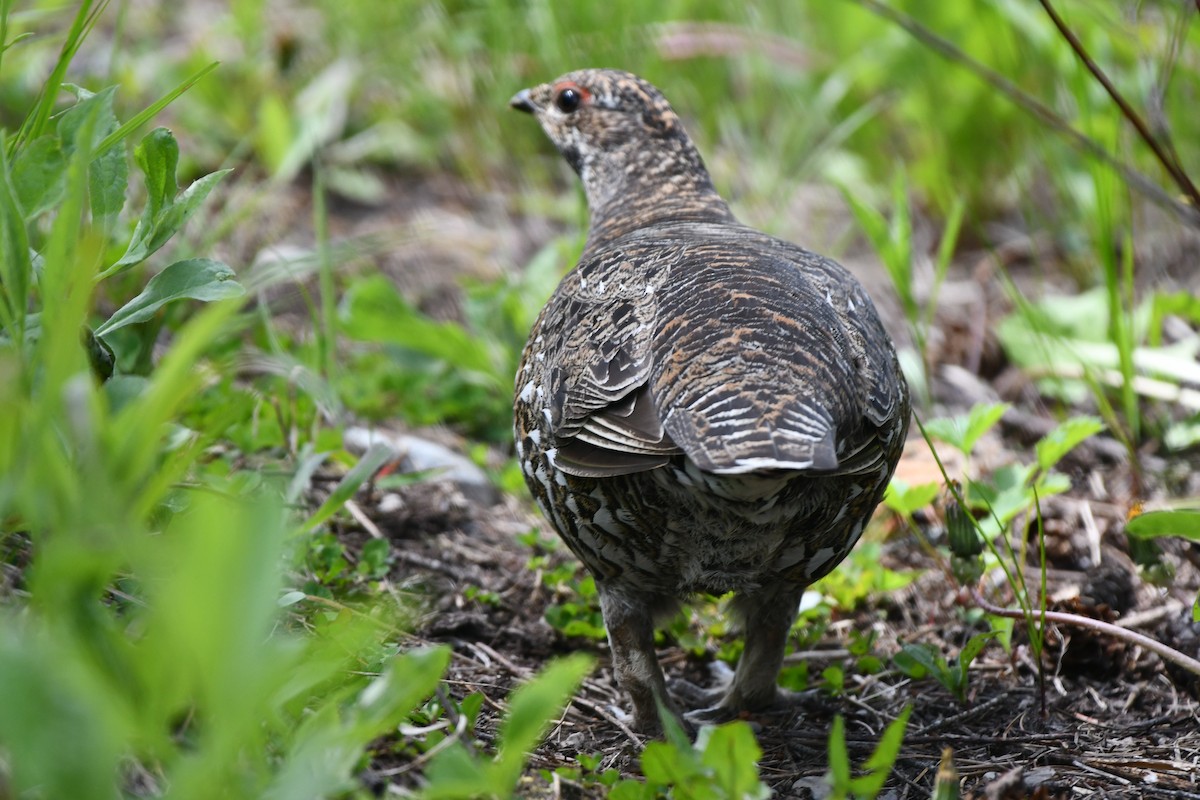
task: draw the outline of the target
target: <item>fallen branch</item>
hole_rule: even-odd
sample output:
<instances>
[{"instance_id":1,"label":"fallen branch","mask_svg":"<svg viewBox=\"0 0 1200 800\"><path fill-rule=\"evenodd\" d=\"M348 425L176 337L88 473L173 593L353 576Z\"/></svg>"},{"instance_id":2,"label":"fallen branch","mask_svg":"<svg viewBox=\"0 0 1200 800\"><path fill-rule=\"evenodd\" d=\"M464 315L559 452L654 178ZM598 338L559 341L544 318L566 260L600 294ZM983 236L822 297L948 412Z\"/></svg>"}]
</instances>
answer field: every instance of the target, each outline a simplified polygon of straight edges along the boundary
<instances>
[{"instance_id":1,"label":"fallen branch","mask_svg":"<svg viewBox=\"0 0 1200 800\"><path fill-rule=\"evenodd\" d=\"M1111 636L1127 643L1136 645L1155 653L1164 659L1195 675L1200 678L1200 662L1171 647L1138 632L1100 620L1066 612L1046 611L1037 611L1034 615L1042 620L1075 627L1087 629ZM984 612L997 616L1020 620L1028 618L1026 612L997 606L988 601L977 589L972 589L972 599Z\"/></svg>"}]
</instances>

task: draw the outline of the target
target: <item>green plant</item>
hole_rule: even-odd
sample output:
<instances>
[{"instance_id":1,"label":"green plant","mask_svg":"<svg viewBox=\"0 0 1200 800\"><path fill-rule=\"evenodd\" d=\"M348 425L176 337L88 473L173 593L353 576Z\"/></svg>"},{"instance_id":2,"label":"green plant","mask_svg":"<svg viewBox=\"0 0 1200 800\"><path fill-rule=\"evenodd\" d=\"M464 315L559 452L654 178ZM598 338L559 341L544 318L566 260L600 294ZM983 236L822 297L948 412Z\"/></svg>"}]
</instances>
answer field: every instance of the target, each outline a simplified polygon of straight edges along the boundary
<instances>
[{"instance_id":1,"label":"green plant","mask_svg":"<svg viewBox=\"0 0 1200 800\"><path fill-rule=\"evenodd\" d=\"M216 785L229 797L292 797L298 784L317 792L344 791L366 745L405 717L440 678L448 652L414 651L399 658L378 643L379 628L354 617L314 623L319 634L306 639L278 630L287 524L277 485L209 468L200 456L219 429L185 429L177 421L207 375L198 365L230 325L236 305L218 304L172 331L171 344L155 366L140 354L158 337L164 305L183 298L214 300L242 294L228 267L207 259L179 260L159 271L136 296L92 328L99 303L94 289L135 268L171 241L221 178L218 172L177 190L178 146L166 129L152 130L133 152L146 184L146 206L127 240L120 234L128 171L123 141L148 115L120 126L113 111L114 91L75 91L76 102L55 118L50 114L65 66L104 5L82 3L53 75L19 133L0 148L0 220L4 253L0 297L0 370L7 376L0 391L0 538L29 540L34 556L24 575L27 597L6 597L0 613L0 744L6 752L3 781L19 794L42 791L54 796L117 796L127 789L131 766L170 784L173 797L208 797ZM63 758L63 736L75 742L72 758ZM350 664L375 670L370 676L349 672Z\"/></svg>"},{"instance_id":2,"label":"green plant","mask_svg":"<svg viewBox=\"0 0 1200 800\"><path fill-rule=\"evenodd\" d=\"M892 216L890 220L849 188L842 186L841 191L862 230L883 264L898 296L916 347L918 374L909 376L920 404L925 405L930 398L929 373L931 367L927 344L937 306L937 299L956 247L965 209L964 203L958 199L951 206L932 267L931 281L923 301L917 296L916 255L913 250L913 238L908 181L905 173L898 169L892 181L891 194Z\"/></svg>"},{"instance_id":3,"label":"green plant","mask_svg":"<svg viewBox=\"0 0 1200 800\"><path fill-rule=\"evenodd\" d=\"M1134 540L1155 539L1162 537L1179 537L1195 542L1200 540L1200 510L1193 508L1177 508L1147 511L1133 516L1126 524L1126 533ZM1193 620L1200 623L1200 593L1193 604Z\"/></svg>"},{"instance_id":4,"label":"green plant","mask_svg":"<svg viewBox=\"0 0 1200 800\"><path fill-rule=\"evenodd\" d=\"M0 160L4 175L0 209L5 218L3 281L0 288L0 341L24 345L37 339L50 317L45 313L49 294L64 287L61 272L54 271L68 254L62 231L65 225L81 225L81 220L57 220L44 242L41 221L58 213L86 214L89 220L81 230L94 238L88 285L100 283L139 265L169 242L204 201L224 173L212 173L180 193L175 180L179 149L173 135L164 128L152 130L133 151L147 183L147 204L123 253L110 263L101 247L123 205L127 186L125 155L117 146L129 131L118 124L112 110L114 88L95 95L79 90L76 103L61 115L54 133L43 133L34 125L28 133L38 137L27 144L15 139ZM155 316L168 303L187 298L208 301L236 297L244 293L228 266L208 258L178 260L159 271L140 292L95 328L82 327L90 364L99 377L106 380L126 367L138 372L162 324ZM113 335L130 326L140 326L140 336L117 339Z\"/></svg>"},{"instance_id":5,"label":"green plant","mask_svg":"<svg viewBox=\"0 0 1200 800\"><path fill-rule=\"evenodd\" d=\"M1039 498L1066 491L1070 485L1069 480L1053 469L1063 457L1084 440L1105 428L1098 418L1084 415L1067 419L1035 444L1036 460L1027 464L1015 463L999 468L986 478L966 481L963 496L967 508L982 515L981 528L989 541L996 538L1019 515L1033 510ZM930 438L942 440L961 452L968 462L979 439L998 422L1008 408L1007 404L979 404L962 417L931 419L922 428Z\"/></svg>"},{"instance_id":6,"label":"green plant","mask_svg":"<svg viewBox=\"0 0 1200 800\"><path fill-rule=\"evenodd\" d=\"M999 634L995 630L973 635L961 649L957 657L947 660L935 646L925 643L905 643L892 659L893 665L903 674L915 680L931 676L954 696L961 703L966 704L969 681L968 672L971 663L979 655L990 640Z\"/></svg>"},{"instance_id":7,"label":"green plant","mask_svg":"<svg viewBox=\"0 0 1200 800\"><path fill-rule=\"evenodd\" d=\"M601 640L606 636L594 579L591 575L586 573L578 562L572 560L561 563L558 567L542 571L542 584L553 592L556 601L548 605L545 612L545 620L554 628L567 636L579 636ZM536 557L530 563L536 568L545 563L544 558Z\"/></svg>"},{"instance_id":8,"label":"green plant","mask_svg":"<svg viewBox=\"0 0 1200 800\"><path fill-rule=\"evenodd\" d=\"M601 787L611 788L622 783L619 770L613 768L609 768L602 771L599 768L602 761L602 754L585 754L581 753L575 756L577 767L564 766L556 768L553 774L563 779L580 785L586 789L597 789ZM549 770L541 770L542 777L548 781L552 779ZM637 781L628 780L624 783L631 783L641 786Z\"/></svg>"},{"instance_id":9,"label":"green plant","mask_svg":"<svg viewBox=\"0 0 1200 800\"><path fill-rule=\"evenodd\" d=\"M1084 440L1104 428L1095 417L1074 416L1041 438L1035 445L1036 460L1032 463L1003 466L986 479L967 481L965 489L947 474L931 440L937 437L957 448L968 462L978 440L1001 419L1008 407L1004 404L980 404L967 415L918 424L943 473L948 491L946 515L951 553L951 574L965 586L973 588L986 568L1000 566L1019 605L1040 670L1046 612L1046 557L1040 498L1069 488L1069 480L1052 469L1062 458ZM959 698L965 698L967 668L985 641L972 639L960 654L956 670L947 665L939 654L916 645L902 655L898 668L929 671ZM1020 515L1034 512L1042 586L1035 596L1025 580L1027 538L1022 532L1015 547L1011 536L1001 536ZM986 635L1002 635L1000 629ZM1039 671L1039 680L1044 683L1044 673ZM976 603L983 601L976 590ZM987 548L987 558L980 558Z\"/></svg>"},{"instance_id":10,"label":"green plant","mask_svg":"<svg viewBox=\"0 0 1200 800\"><path fill-rule=\"evenodd\" d=\"M753 800L770 796L770 789L760 781L757 762L763 754L750 727L744 721L702 727L693 745L674 721L666 718L666 740L649 742L642 754L641 765L647 783L624 782L615 786L610 796L618 800L634 800L654 797L669 790L669 796L683 800Z\"/></svg>"},{"instance_id":11,"label":"green plant","mask_svg":"<svg viewBox=\"0 0 1200 800\"><path fill-rule=\"evenodd\" d=\"M502 441L511 437L511 387L520 355L540 301L549 296L567 259L564 249L571 243L563 239L546 246L521 273L490 283L480 283L467 287L463 323L434 320L417 309L383 275L364 277L351 284L343 297L340 314L340 330L353 342L385 346L389 351L387 360L360 360L356 372L369 363L369 369L386 371L389 382L403 382L396 394L403 413L417 424L451 421L490 441Z\"/></svg>"},{"instance_id":12,"label":"green plant","mask_svg":"<svg viewBox=\"0 0 1200 800\"><path fill-rule=\"evenodd\" d=\"M174 797L208 797L217 785L230 797L291 797L300 785L315 793L342 791L353 785L352 773L367 743L395 727L432 691L448 662L448 650L415 651L395 658L378 644L378 627L344 616L318 626L319 635L302 638L276 631L284 538L284 515L269 495L239 498L197 496L155 537L142 532L105 542L84 526L62 527L44 535L29 585L35 605L27 615L0 612L0 696L7 710L0 722L0 740L10 757L12 787L18 792L45 791L57 796L117 795L131 762L169 782ZM122 593L106 591L103 570L119 564L127 571ZM63 735L75 742L71 759L64 759L60 745ZM355 677L363 665L376 675Z\"/></svg>"},{"instance_id":13,"label":"green plant","mask_svg":"<svg viewBox=\"0 0 1200 800\"><path fill-rule=\"evenodd\" d=\"M134 270L172 242L225 173L202 176L181 192L176 182L180 154L174 136L162 127L146 134L132 154L145 179L145 207L135 224L123 226L128 169L124 140L182 88L121 126L114 113L114 91L75 90L75 104L52 116L61 75L106 4L82 3L54 71L17 136L0 136L0 540L33 554L18 575L22 592L0 595L0 739L0 783L20 795L121 796L145 779L179 797L286 797L353 793L366 748L416 713L442 677L450 654L445 648L397 653L398 613L386 602L366 612L286 586L288 565L319 552L327 582L350 570L342 545L321 529L388 456L376 448L354 463L326 503L300 522L288 511L325 455L308 443L290 449L296 464L280 464L256 451L254 461L226 457L216 443L244 409L221 361L238 325L236 302L218 303L190 318L178 300L235 298L243 293L228 267L209 259L187 258L170 263L133 292ZM535 691L533 701L515 702L504 772L518 771L550 707ZM359 551L355 577L371 581L387 571L390 547L375 539ZM0 39L7 39L9 5L0 8ZM127 291L133 298L102 315L99 310ZM478 714L481 698L463 700L460 712ZM280 438L287 439L291 423L280 415ZM60 748L66 737L74 743L70 759Z\"/></svg>"},{"instance_id":14,"label":"green plant","mask_svg":"<svg viewBox=\"0 0 1200 800\"><path fill-rule=\"evenodd\" d=\"M1017 309L997 326L997 334L1009 357L1036 379L1039 390L1049 396L1075 405L1088 396L1094 397L1114 433L1122 438L1127 448L1135 447L1143 427L1142 400L1166 401L1194 415L1200 412L1200 398L1184 386L1200 378L1196 360L1200 352L1200 337L1185 338L1168 346L1162 345L1164 321L1172 314L1195 323L1198 313L1190 298L1154 292L1134 306L1125 285L1130 275L1123 271L1113 286L1098 288L1073 297L1051 296L1029 303L1009 287ZM1168 428L1168 433L1180 448L1188 445L1185 422ZM1116 390L1121 410L1119 415L1108 405L1108 390Z\"/></svg>"},{"instance_id":15,"label":"green plant","mask_svg":"<svg viewBox=\"0 0 1200 800\"><path fill-rule=\"evenodd\" d=\"M1019 566L1025 562L1024 550L1017 556L1009 545L1010 563L1006 563L992 540L987 537L984 524L961 510L966 499L958 484L945 477L954 502L947 519L952 526L951 542L957 569L963 569L961 562L973 562L986 544L997 566L1001 567L1020 607L1016 610L1002 608L988 601L977 588L971 589L975 605L997 618L1024 620L1040 670L1044 642L1042 633L1048 621L1091 629L1147 649L1193 674L1200 675L1200 661L1139 633L1100 620L1069 613L1047 611L1046 554L1039 495L1034 486L1032 499L1036 516L1036 525L1041 584L1035 598L1025 581L1024 572ZM1099 424L1096 419L1076 418L1073 425L1054 430L1037 443L1038 467L1047 470L1088 435L1087 430ZM1164 512L1164 516L1153 515L1147 523L1133 525L1136 533L1151 537L1167 530L1195 536L1193 515L1176 516L1170 512ZM1006 628L996 626L989 634L1005 639L1010 635ZM932 448L929 432L921 425L922 433ZM1044 673L1039 671L1039 678L1043 683L1043 706L1044 702ZM970 569L970 574L977 577L978 569ZM1200 612L1194 607L1192 616L1200 616ZM944 475L945 469L937 458Z\"/></svg>"},{"instance_id":16,"label":"green plant","mask_svg":"<svg viewBox=\"0 0 1200 800\"><path fill-rule=\"evenodd\" d=\"M826 777L831 789L831 797L840 800L853 797L859 800L871 800L878 796L891 772L903 741L912 707L907 705L899 716L886 727L875 749L863 767L863 774L853 777L845 735L845 723L840 715L835 717L829 734L829 770Z\"/></svg>"},{"instance_id":17,"label":"green plant","mask_svg":"<svg viewBox=\"0 0 1200 800\"><path fill-rule=\"evenodd\" d=\"M857 545L838 568L812 586L811 591L818 592L832 607L845 610L852 609L861 604L870 596L903 588L918 577L917 571L897 571L884 566L881 561L882 545L876 541L866 541Z\"/></svg>"},{"instance_id":18,"label":"green plant","mask_svg":"<svg viewBox=\"0 0 1200 800\"><path fill-rule=\"evenodd\" d=\"M943 749L936 776L932 800L959 800L960 795L959 784L959 775L954 760L954 753L952 748L947 747Z\"/></svg>"},{"instance_id":19,"label":"green plant","mask_svg":"<svg viewBox=\"0 0 1200 800\"><path fill-rule=\"evenodd\" d=\"M436 754L429 764L427 774L430 784L420 795L427 798L475 798L511 796L523 769L528 754L541 738L550 722L560 713L591 668L592 660L584 655L573 655L551 663L539 676L518 688L509 699L509 708L501 728L499 752L494 758L480 758L472 755L461 742L456 741Z\"/></svg>"},{"instance_id":20,"label":"green plant","mask_svg":"<svg viewBox=\"0 0 1200 800\"><path fill-rule=\"evenodd\" d=\"M834 697L842 696L845 692L846 673L845 669L837 665L831 665L822 670L821 676L824 683L823 687L826 692Z\"/></svg>"}]
</instances>

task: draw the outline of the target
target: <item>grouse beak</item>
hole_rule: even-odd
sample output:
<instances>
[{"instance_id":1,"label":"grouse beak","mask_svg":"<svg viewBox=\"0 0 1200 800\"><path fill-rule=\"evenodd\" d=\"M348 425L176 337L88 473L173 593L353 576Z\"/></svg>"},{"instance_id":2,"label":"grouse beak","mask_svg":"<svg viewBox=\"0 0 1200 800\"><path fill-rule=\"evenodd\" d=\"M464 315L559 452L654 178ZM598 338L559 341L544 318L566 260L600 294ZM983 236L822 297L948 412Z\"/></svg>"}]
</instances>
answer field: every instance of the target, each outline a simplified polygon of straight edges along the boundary
<instances>
[{"instance_id":1,"label":"grouse beak","mask_svg":"<svg viewBox=\"0 0 1200 800\"><path fill-rule=\"evenodd\" d=\"M510 103L511 108L528 113L535 113L537 109L532 100L529 89L523 89L511 98Z\"/></svg>"}]
</instances>

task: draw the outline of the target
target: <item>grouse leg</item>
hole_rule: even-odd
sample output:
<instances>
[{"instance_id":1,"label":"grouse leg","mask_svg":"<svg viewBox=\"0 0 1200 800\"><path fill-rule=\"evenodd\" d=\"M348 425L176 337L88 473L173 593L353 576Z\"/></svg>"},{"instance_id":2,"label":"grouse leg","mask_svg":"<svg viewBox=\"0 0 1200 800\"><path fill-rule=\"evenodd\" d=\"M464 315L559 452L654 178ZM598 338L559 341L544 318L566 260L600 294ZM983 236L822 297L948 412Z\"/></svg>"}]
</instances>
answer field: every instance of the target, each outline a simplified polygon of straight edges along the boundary
<instances>
[{"instance_id":1,"label":"grouse leg","mask_svg":"<svg viewBox=\"0 0 1200 800\"><path fill-rule=\"evenodd\" d=\"M767 585L753 591L741 593L734 598L733 610L743 622L745 646L732 681L725 695L716 708L708 710L720 716L733 716L743 711L761 710L774 704L781 694L777 684L789 631L798 614L799 602L806 586L780 582Z\"/></svg>"},{"instance_id":2,"label":"grouse leg","mask_svg":"<svg viewBox=\"0 0 1200 800\"><path fill-rule=\"evenodd\" d=\"M602 611L613 657L614 671L619 684L631 697L633 704L633 727L644 734L657 735L663 732L658 709L660 704L678 720L683 721L667 694L663 672L658 662L654 644L654 611L673 602L652 597L632 596L598 584Z\"/></svg>"}]
</instances>

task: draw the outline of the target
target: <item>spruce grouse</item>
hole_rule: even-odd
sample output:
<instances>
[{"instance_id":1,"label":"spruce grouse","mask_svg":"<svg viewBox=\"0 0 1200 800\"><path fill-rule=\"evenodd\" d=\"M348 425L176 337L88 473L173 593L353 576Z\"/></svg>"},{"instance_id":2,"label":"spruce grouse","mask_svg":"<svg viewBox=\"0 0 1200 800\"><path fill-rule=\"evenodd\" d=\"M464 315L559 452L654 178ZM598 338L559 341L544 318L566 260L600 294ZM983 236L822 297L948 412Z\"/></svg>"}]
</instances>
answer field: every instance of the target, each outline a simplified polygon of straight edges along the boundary
<instances>
[{"instance_id":1,"label":"spruce grouse","mask_svg":"<svg viewBox=\"0 0 1200 800\"><path fill-rule=\"evenodd\" d=\"M910 403L893 347L864 288L838 263L740 224L715 189L698 152L660 90L631 73L599 69L577 71L515 95L511 107L531 113L583 181L590 212L589 234L579 263L562 281L534 324L515 382L515 443L524 476L541 510L596 581L618 681L632 697L635 727L646 733L660 732L659 703L678 718L654 650L654 625L690 594L735 592L732 608L744 627L745 647L731 683L718 704L697 716L717 720L773 704L786 640L804 589L846 557L879 502L904 445Z\"/></svg>"}]
</instances>

